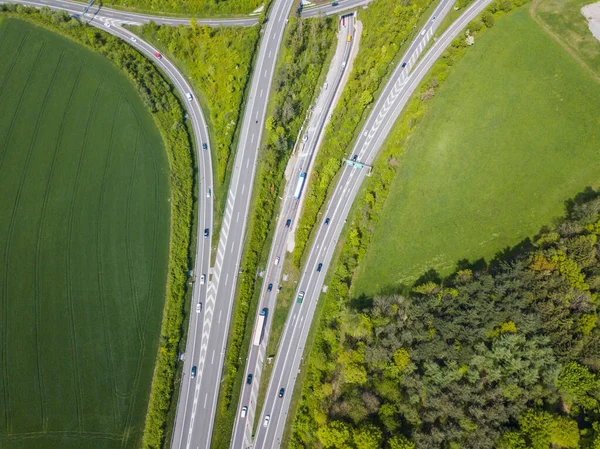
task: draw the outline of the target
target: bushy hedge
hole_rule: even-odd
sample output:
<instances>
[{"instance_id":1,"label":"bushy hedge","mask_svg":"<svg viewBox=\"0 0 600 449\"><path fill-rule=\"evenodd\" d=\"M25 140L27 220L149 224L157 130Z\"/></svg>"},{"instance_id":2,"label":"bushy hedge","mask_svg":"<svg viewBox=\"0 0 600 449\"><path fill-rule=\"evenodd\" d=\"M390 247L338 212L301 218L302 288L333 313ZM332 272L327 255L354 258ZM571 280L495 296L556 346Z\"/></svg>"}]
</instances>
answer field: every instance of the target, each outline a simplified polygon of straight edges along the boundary
<instances>
[{"instance_id":1,"label":"bushy hedge","mask_svg":"<svg viewBox=\"0 0 600 449\"><path fill-rule=\"evenodd\" d=\"M249 222L249 234L241 266L242 274L239 278L239 283L235 313L232 320L228 347L225 360L224 377L220 394L221 414L228 414L236 377L241 364L242 342L247 329L246 325L251 312L250 304L258 284L255 274L263 255L268 253L267 236L275 222L274 214L280 190L283 186L283 174L306 111L319 87L317 83L335 36L335 21L326 18L304 19L294 17L290 19L283 46L282 59L278 64L273 85L273 113L267 119L267 131L266 144L261 150L261 158L257 175L257 187L256 201L253 206L253 213Z\"/></svg>"},{"instance_id":2,"label":"bushy hedge","mask_svg":"<svg viewBox=\"0 0 600 449\"><path fill-rule=\"evenodd\" d=\"M126 74L136 87L145 104L151 112L165 143L170 167L169 176L171 199L171 229L166 297L158 352L143 437L143 447L157 449L162 447L165 432L167 412L171 404L175 369L178 353L178 347L182 334L183 309L188 265L188 250L191 236L193 175L190 137L184 123L184 111L170 84L151 62L137 51L117 38L86 25L72 18L64 11L53 11L46 7L38 9L16 5L0 5L0 12L5 16L22 18L61 34L107 57Z\"/></svg>"},{"instance_id":3,"label":"bushy hedge","mask_svg":"<svg viewBox=\"0 0 600 449\"><path fill-rule=\"evenodd\" d=\"M225 1L215 0L190 0L182 1L160 0L109 0L103 2L105 6L116 6L130 10L142 11L154 14L161 14L159 13L192 15L200 17L212 17L250 14L264 3L271 3L260 0L229 0Z\"/></svg>"}]
</instances>

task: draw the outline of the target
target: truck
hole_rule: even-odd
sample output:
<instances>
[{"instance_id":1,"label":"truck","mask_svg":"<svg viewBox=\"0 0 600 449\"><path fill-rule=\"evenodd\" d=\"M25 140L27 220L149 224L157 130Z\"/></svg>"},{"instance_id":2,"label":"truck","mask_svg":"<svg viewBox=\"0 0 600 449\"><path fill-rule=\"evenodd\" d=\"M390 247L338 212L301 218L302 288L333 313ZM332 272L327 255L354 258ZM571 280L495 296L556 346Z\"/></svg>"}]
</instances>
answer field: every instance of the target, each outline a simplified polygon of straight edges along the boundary
<instances>
[{"instance_id":1,"label":"truck","mask_svg":"<svg viewBox=\"0 0 600 449\"><path fill-rule=\"evenodd\" d=\"M294 194L294 200L298 200L302 192L303 187L306 179L306 173L304 172L300 174L296 187Z\"/></svg>"},{"instance_id":2,"label":"truck","mask_svg":"<svg viewBox=\"0 0 600 449\"><path fill-rule=\"evenodd\" d=\"M259 315L258 321L255 330L254 338L253 343L256 346L260 345L264 332L265 322L268 311L268 308L263 308Z\"/></svg>"}]
</instances>

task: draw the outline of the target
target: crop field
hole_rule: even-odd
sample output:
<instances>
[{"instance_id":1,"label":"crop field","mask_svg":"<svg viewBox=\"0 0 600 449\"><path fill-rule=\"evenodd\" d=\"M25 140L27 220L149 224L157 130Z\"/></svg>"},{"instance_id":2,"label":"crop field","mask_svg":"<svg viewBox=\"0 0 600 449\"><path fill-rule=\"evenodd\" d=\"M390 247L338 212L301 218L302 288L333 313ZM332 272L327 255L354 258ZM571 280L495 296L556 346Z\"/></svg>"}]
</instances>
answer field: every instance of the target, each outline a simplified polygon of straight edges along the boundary
<instances>
[{"instance_id":1,"label":"crop field","mask_svg":"<svg viewBox=\"0 0 600 449\"><path fill-rule=\"evenodd\" d=\"M589 186L599 186L598 154L600 129L600 86L589 71L583 67L531 18L528 4L521 8L497 21L495 26L482 35L457 64L437 93L402 157L383 212L353 286L354 294L372 295L384 290L412 283L426 271L433 269L443 276L451 273L462 258L473 262L483 258L488 261L496 254L523 241L564 213L564 202Z\"/></svg>"},{"instance_id":2,"label":"crop field","mask_svg":"<svg viewBox=\"0 0 600 449\"><path fill-rule=\"evenodd\" d=\"M131 82L108 60L58 35L16 19L0 21L0 207L0 448L5 449L91 449L136 448L140 444L157 347L165 290L169 229L168 163L160 135Z\"/></svg>"}]
</instances>

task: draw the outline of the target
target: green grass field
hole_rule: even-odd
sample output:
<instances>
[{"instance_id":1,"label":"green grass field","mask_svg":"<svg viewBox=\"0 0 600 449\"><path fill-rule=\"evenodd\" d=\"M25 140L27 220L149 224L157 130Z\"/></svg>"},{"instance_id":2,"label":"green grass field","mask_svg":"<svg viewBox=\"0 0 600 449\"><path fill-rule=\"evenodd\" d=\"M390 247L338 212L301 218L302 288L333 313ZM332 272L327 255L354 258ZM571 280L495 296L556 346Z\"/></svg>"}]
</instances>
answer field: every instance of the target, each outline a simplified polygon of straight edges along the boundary
<instances>
[{"instance_id":1,"label":"green grass field","mask_svg":"<svg viewBox=\"0 0 600 449\"><path fill-rule=\"evenodd\" d=\"M146 411L164 302L169 230L168 164L161 137L132 84L109 61L77 44L25 22L11 19L0 22L0 141L0 255L0 448L5 449L60 449L134 448L139 446Z\"/></svg>"},{"instance_id":2,"label":"green grass field","mask_svg":"<svg viewBox=\"0 0 600 449\"><path fill-rule=\"evenodd\" d=\"M460 259L490 259L498 252L520 242L564 212L564 202L588 186L598 186L600 178L598 155L600 127L600 88L588 71L583 68L531 18L528 4L498 21L495 27L484 34L458 63L440 90L412 138L402 159L383 213L353 286L354 294L375 294L383 289L413 282L427 270L433 269L444 275L451 273Z\"/></svg>"}]
</instances>

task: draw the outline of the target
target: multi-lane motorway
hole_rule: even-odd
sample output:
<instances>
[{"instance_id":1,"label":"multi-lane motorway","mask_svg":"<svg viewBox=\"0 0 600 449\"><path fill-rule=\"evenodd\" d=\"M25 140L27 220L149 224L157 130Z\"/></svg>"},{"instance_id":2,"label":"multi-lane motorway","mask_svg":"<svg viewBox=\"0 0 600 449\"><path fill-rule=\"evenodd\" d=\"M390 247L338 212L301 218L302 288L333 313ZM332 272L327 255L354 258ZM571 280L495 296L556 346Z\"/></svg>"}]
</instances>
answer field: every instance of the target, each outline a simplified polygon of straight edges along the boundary
<instances>
[{"instance_id":1,"label":"multi-lane motorway","mask_svg":"<svg viewBox=\"0 0 600 449\"><path fill-rule=\"evenodd\" d=\"M193 96L190 102L185 100L188 92L194 92L184 77L166 57L155 58L156 49L118 25L125 23L140 24L152 20L157 23L170 25L189 24L189 19L156 16L92 7L84 19L91 24L125 40L154 61L170 79L186 104L197 150L199 173L198 235L194 271L197 281L203 273L207 276L206 283L194 282L191 315L181 388L172 443L173 448L209 448L211 439L224 354L255 170L257 154L261 139L267 103L277 55L292 4L292 0L275 0L264 29L242 124L238 148L214 265L211 270L211 231L213 227L213 201L207 190L213 186L211 156L206 124L199 104ZM347 166L324 213L331 221L320 226L299 285L306 297L302 303L293 303L284 330L254 444L255 448L278 447L285 423L290 397L315 307L332 254L350 207L365 174L364 169ZM474 4L446 31L417 65L411 74L407 75L437 25L435 18L428 22L424 34L419 35L405 56L406 67L398 67L375 106L358 139L354 151L361 162L370 163L407 100L429 68L449 43L491 0L477 0ZM65 0L4 0L39 7L46 6L80 15L84 7L82 3ZM344 0L334 7L330 4L305 10L302 15L334 14L365 4L371 0ZM256 18L233 19L198 19L198 23L213 26L248 26L258 23ZM433 15L440 19L452 4L452 0L443 0ZM281 387L287 391L283 398L277 397ZM202 311L196 314L196 307L202 301ZM190 376L192 366L196 367L196 377ZM270 420L267 426L262 425L267 414ZM207 228L209 237L202 236ZM322 263L322 271L315 270Z\"/></svg>"},{"instance_id":2,"label":"multi-lane motorway","mask_svg":"<svg viewBox=\"0 0 600 449\"><path fill-rule=\"evenodd\" d=\"M259 387L272 318L281 277L288 236L294 226L297 217L299 201L295 196L300 173L307 174L312 159L334 99L348 63L353 44L354 26L353 16L349 15L340 21L340 28L338 34L338 45L325 83L315 104L308 124L303 132L303 137L298 143L295 152L295 163L290 174L291 179L284 194L282 206L265 273L259 302L258 313L265 308L272 312L267 314L264 335L260 340L263 329L262 325L255 325L255 337L258 332L259 345L251 344L248 354L244 378L251 381L243 383L238 406L231 447L242 449L250 446Z\"/></svg>"},{"instance_id":3,"label":"multi-lane motorway","mask_svg":"<svg viewBox=\"0 0 600 449\"><path fill-rule=\"evenodd\" d=\"M253 449L273 449L279 447L285 426L290 404L291 395L300 366L306 341L317 302L321 293L326 272L350 209L367 171L354 165L346 165L327 205L306 262L298 287L298 292L305 291L303 303L292 303L280 342L267 392L262 414L259 421L253 445ZM489 4L492 0L476 0L442 35L419 62L419 57L441 20L452 6L454 0L442 0L423 29L417 36L397 67L371 112L356 142L350 157L357 156L357 161L364 165L371 163L404 106L427 72L455 36ZM282 398L279 393L282 388L286 389ZM321 271L316 270L322 264Z\"/></svg>"}]
</instances>

